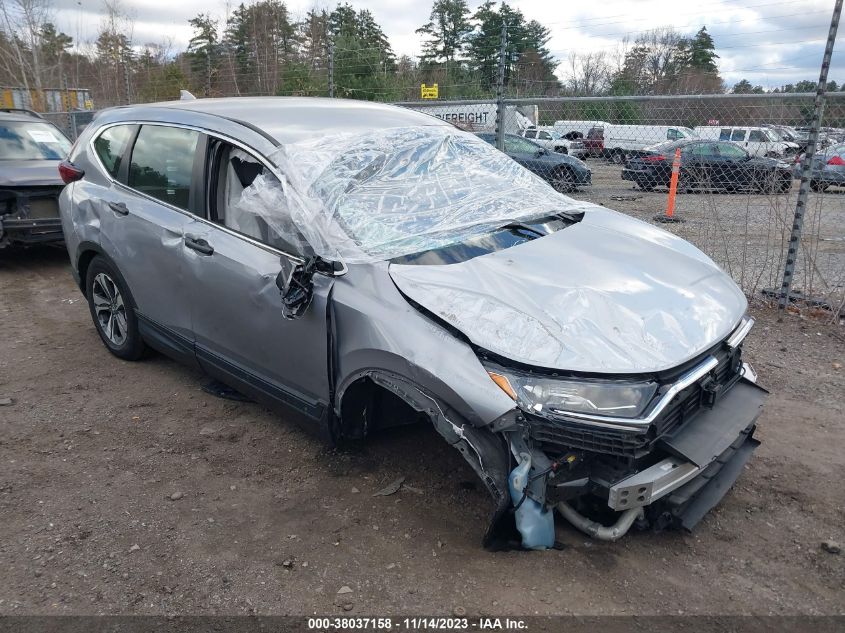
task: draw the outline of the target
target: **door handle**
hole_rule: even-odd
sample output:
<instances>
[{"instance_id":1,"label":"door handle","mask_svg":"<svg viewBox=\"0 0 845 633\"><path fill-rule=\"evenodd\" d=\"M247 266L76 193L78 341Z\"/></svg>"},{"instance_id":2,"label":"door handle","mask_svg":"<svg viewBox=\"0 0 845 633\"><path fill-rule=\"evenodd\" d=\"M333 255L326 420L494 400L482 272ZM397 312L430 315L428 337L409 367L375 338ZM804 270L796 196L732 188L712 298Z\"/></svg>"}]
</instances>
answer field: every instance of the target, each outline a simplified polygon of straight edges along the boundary
<instances>
[{"instance_id":1,"label":"door handle","mask_svg":"<svg viewBox=\"0 0 845 633\"><path fill-rule=\"evenodd\" d=\"M188 248L196 251L203 255L209 256L213 254L214 250L212 246L204 239L189 235L185 235L184 240L185 246Z\"/></svg>"},{"instance_id":2,"label":"door handle","mask_svg":"<svg viewBox=\"0 0 845 633\"><path fill-rule=\"evenodd\" d=\"M109 208L116 213L122 216L126 216L129 215L129 211L125 203L121 202L113 202L109 201L108 204Z\"/></svg>"}]
</instances>

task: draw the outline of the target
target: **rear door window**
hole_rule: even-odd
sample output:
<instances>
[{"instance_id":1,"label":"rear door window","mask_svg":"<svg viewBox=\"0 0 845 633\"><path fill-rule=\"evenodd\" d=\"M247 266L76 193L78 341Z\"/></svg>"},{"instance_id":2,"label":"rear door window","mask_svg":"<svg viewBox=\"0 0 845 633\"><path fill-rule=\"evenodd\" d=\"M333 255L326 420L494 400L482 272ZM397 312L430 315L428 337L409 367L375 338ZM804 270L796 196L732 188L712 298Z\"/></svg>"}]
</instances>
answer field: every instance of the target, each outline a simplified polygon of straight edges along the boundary
<instances>
[{"instance_id":1,"label":"rear door window","mask_svg":"<svg viewBox=\"0 0 845 633\"><path fill-rule=\"evenodd\" d=\"M746 130L733 130L730 140L733 141L744 141L746 134Z\"/></svg>"},{"instance_id":2,"label":"rear door window","mask_svg":"<svg viewBox=\"0 0 845 633\"><path fill-rule=\"evenodd\" d=\"M538 138L542 140L550 140L552 139L551 135L547 132L540 132Z\"/></svg>"},{"instance_id":3,"label":"rear door window","mask_svg":"<svg viewBox=\"0 0 845 633\"><path fill-rule=\"evenodd\" d=\"M108 173L115 178L119 178L121 163L127 148L137 128L135 125L118 125L106 129L94 140L94 150Z\"/></svg>"},{"instance_id":4,"label":"rear door window","mask_svg":"<svg viewBox=\"0 0 845 633\"><path fill-rule=\"evenodd\" d=\"M155 125L142 126L132 151L129 169L128 185L145 194L184 210L188 211L193 170L200 133L195 131L181 128Z\"/></svg>"},{"instance_id":5,"label":"rear door window","mask_svg":"<svg viewBox=\"0 0 845 633\"><path fill-rule=\"evenodd\" d=\"M762 131L756 130L751 130L749 134L749 141L754 142L767 142L768 140Z\"/></svg>"}]
</instances>

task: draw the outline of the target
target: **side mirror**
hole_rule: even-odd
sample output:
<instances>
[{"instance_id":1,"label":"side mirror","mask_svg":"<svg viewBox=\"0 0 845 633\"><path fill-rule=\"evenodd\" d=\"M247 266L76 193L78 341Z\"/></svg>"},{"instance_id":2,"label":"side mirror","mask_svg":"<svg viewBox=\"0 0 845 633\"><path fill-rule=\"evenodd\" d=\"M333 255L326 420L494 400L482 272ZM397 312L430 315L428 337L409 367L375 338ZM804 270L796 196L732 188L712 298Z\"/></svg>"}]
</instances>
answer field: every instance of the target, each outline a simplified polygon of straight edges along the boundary
<instances>
[{"instance_id":1,"label":"side mirror","mask_svg":"<svg viewBox=\"0 0 845 633\"><path fill-rule=\"evenodd\" d=\"M277 275L275 283L280 292L282 299L282 312L285 319L295 319L303 315L310 305L313 294L313 275L317 273L329 276L338 276L345 273L347 269L343 263L338 261L328 261L316 256L310 257L300 264L295 263L283 255L280 259L281 270Z\"/></svg>"}]
</instances>

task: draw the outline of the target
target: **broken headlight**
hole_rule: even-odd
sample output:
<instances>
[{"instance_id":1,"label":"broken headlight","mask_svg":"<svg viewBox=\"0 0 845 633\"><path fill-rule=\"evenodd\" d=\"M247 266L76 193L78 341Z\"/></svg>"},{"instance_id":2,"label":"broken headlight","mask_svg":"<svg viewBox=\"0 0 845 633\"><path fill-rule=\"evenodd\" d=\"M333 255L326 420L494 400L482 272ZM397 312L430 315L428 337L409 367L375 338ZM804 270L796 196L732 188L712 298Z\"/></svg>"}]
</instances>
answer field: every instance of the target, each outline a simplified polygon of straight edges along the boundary
<instances>
[{"instance_id":1,"label":"broken headlight","mask_svg":"<svg viewBox=\"0 0 845 633\"><path fill-rule=\"evenodd\" d=\"M568 413L586 414L598 416L635 418L641 415L656 393L658 385L651 381L637 381L562 378L514 373L488 369L488 373L493 381L525 410L543 415L559 415L564 416Z\"/></svg>"}]
</instances>

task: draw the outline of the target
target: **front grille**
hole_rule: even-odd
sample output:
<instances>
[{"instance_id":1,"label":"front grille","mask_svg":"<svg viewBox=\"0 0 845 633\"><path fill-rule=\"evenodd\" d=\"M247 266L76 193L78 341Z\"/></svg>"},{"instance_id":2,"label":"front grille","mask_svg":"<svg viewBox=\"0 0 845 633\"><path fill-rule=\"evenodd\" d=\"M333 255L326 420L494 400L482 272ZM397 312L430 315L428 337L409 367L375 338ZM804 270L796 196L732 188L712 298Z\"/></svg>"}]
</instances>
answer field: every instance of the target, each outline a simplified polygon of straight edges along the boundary
<instances>
[{"instance_id":1,"label":"front grille","mask_svg":"<svg viewBox=\"0 0 845 633\"><path fill-rule=\"evenodd\" d=\"M646 455L651 451L653 443L662 436L675 431L691 420L707 404L708 390L724 393L739 378L741 366L739 350L733 350L723 345L716 351L710 353L718 359L718 364L709 375L680 392L663 411L647 434L639 434L595 427L580 423L548 419L533 415L529 417L529 434L543 448L555 452L574 450L582 450L633 459L637 459ZM705 388L709 380L709 389Z\"/></svg>"}]
</instances>

